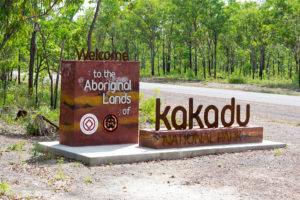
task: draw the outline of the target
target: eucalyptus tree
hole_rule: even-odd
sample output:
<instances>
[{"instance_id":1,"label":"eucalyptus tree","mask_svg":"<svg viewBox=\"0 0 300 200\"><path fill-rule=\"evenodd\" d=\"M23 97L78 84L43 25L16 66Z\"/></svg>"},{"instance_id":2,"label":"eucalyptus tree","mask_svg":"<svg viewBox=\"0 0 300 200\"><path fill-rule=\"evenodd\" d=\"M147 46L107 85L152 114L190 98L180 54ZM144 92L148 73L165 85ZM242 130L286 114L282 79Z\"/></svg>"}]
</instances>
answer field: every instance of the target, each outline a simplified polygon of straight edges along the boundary
<instances>
[{"instance_id":1,"label":"eucalyptus tree","mask_svg":"<svg viewBox=\"0 0 300 200\"><path fill-rule=\"evenodd\" d=\"M273 18L277 20L277 28L280 28L281 32L282 39L290 46L294 46L295 57L295 61L297 66L299 67L296 66L296 72L298 72L298 83L300 86L300 2L297 0L288 0L284 1L276 0L269 0L270 6L272 8L273 14Z\"/></svg>"},{"instance_id":2,"label":"eucalyptus tree","mask_svg":"<svg viewBox=\"0 0 300 200\"><path fill-rule=\"evenodd\" d=\"M210 0L212 1L208 1L207 8L206 10L205 8L206 13L205 14L209 17L204 22L207 27L214 42L214 78L216 78L216 74L217 68L216 70L217 62L217 50L218 38L220 34L223 30L225 22L227 21L229 17L229 13L224 12L225 3L223 1L217 0Z\"/></svg>"},{"instance_id":3,"label":"eucalyptus tree","mask_svg":"<svg viewBox=\"0 0 300 200\"><path fill-rule=\"evenodd\" d=\"M87 44L89 50L91 49L91 45L92 35L94 28L97 18L99 10L100 4L101 4L101 0L97 0L96 8L92 22L88 33Z\"/></svg>"},{"instance_id":4,"label":"eucalyptus tree","mask_svg":"<svg viewBox=\"0 0 300 200\"><path fill-rule=\"evenodd\" d=\"M130 22L135 24L136 27L139 35L143 42L144 42L148 45L150 49L151 63L151 74L154 75L155 73L155 67L154 69L155 61L155 46L156 40L158 37L159 31L161 28L161 19L160 17L162 13L162 9L160 6L160 1L156 0L137 0L134 5L131 12L130 18Z\"/></svg>"}]
</instances>

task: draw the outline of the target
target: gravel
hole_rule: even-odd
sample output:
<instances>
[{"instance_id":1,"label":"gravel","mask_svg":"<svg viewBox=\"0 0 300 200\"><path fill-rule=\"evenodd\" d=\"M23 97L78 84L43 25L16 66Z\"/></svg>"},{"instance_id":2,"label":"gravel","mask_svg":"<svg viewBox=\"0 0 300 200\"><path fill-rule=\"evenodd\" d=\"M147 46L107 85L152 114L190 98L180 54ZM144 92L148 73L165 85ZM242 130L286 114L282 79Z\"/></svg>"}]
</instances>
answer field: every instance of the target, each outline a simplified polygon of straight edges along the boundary
<instances>
[{"instance_id":1,"label":"gravel","mask_svg":"<svg viewBox=\"0 0 300 200\"><path fill-rule=\"evenodd\" d=\"M17 125L6 125L1 121L0 126L0 182L6 182L10 189L0 196L0 199L26 198L35 199L137 199L145 200L160 199L203 199L211 200L222 199L226 200L263 199L281 200L286 199L300 199L300 108L297 107L255 103L251 103L251 125L264 126L264 138L269 140L287 143L287 148L282 149L259 151L252 151L204 156L179 160L163 161L159 160L146 162L118 165L106 165L90 167L76 161L50 155L46 156L41 156L37 159L32 159L33 154L31 150L35 141L48 140L53 140L58 138L47 138L25 137L23 128ZM178 105L188 106L188 95L176 95L171 93L161 92L160 97L164 106L169 105L173 108ZM229 100L203 97L197 95L193 96L195 105L201 104L205 107L208 105L213 104L220 108L229 103ZM8 150L9 146L24 141L28 142L19 150ZM236 100L236 104L241 104L243 109L248 102ZM142 91L147 98L152 96L152 91Z\"/></svg>"}]
</instances>

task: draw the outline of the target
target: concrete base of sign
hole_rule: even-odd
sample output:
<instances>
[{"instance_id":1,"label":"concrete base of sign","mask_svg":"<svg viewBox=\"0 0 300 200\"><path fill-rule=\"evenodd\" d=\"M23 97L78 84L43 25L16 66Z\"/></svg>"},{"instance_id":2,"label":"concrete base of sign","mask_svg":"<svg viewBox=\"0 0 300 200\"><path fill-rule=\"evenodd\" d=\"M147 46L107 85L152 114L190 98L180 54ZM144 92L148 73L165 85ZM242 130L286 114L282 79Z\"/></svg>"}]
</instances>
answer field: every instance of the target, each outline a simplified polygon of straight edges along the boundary
<instances>
[{"instance_id":1,"label":"concrete base of sign","mask_svg":"<svg viewBox=\"0 0 300 200\"><path fill-rule=\"evenodd\" d=\"M180 148L162 149L154 149L143 147L139 147L138 144L105 145L97 146L73 147L62 145L57 141L51 142L41 142L39 143L44 150L73 159L79 160L87 164L91 165L110 164L110 163L117 164L138 162L154 160L158 159L162 160L183 159L181 158L193 157L210 154L227 153L238 152L250 150L262 150L278 148L282 148L286 146L286 144L278 142L274 142L265 140L261 143L230 144L224 145L205 146L191 147Z\"/></svg>"}]
</instances>

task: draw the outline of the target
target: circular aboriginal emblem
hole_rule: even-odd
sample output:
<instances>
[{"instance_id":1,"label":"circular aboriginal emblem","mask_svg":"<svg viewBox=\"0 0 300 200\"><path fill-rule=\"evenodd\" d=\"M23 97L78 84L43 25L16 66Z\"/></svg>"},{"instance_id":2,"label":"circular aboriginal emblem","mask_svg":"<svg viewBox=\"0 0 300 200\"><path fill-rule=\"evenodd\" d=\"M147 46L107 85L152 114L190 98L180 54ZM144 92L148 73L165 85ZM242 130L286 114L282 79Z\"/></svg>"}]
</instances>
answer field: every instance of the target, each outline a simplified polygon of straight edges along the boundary
<instances>
[{"instance_id":1,"label":"circular aboriginal emblem","mask_svg":"<svg viewBox=\"0 0 300 200\"><path fill-rule=\"evenodd\" d=\"M105 116L103 120L103 126L104 130L108 133L113 133L118 127L118 121L117 117L113 114L109 114Z\"/></svg>"},{"instance_id":2,"label":"circular aboriginal emblem","mask_svg":"<svg viewBox=\"0 0 300 200\"><path fill-rule=\"evenodd\" d=\"M80 128L83 133L87 135L90 135L97 131L98 125L98 121L97 117L93 114L86 114L81 118L80 123Z\"/></svg>"}]
</instances>

